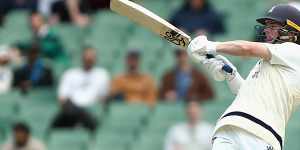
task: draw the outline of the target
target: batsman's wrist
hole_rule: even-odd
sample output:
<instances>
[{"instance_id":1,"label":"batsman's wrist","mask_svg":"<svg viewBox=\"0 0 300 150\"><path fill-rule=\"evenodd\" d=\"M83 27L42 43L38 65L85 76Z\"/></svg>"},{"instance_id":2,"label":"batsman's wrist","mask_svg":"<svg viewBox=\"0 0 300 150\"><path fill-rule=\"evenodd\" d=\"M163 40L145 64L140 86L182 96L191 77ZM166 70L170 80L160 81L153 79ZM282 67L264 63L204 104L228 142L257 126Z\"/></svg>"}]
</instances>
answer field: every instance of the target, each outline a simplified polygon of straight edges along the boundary
<instances>
[{"instance_id":1,"label":"batsman's wrist","mask_svg":"<svg viewBox=\"0 0 300 150\"><path fill-rule=\"evenodd\" d=\"M207 54L209 54L216 55L217 53L217 47L219 43L220 42L216 42L208 41L207 48Z\"/></svg>"}]
</instances>

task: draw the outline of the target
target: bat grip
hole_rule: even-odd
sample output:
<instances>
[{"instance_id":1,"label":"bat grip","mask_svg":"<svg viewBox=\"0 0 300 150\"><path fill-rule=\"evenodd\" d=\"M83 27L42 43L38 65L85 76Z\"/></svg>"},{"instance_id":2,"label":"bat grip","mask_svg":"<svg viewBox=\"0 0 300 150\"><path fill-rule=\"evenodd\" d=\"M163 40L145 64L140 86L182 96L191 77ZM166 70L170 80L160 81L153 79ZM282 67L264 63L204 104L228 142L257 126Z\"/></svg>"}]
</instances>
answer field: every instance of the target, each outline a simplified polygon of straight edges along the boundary
<instances>
[{"instance_id":1,"label":"bat grip","mask_svg":"<svg viewBox=\"0 0 300 150\"><path fill-rule=\"evenodd\" d=\"M228 64L224 64L222 68L222 70L223 70L228 73L232 73L233 71L233 70ZM206 56L208 59L213 58L215 58L215 56L211 54L207 54Z\"/></svg>"}]
</instances>

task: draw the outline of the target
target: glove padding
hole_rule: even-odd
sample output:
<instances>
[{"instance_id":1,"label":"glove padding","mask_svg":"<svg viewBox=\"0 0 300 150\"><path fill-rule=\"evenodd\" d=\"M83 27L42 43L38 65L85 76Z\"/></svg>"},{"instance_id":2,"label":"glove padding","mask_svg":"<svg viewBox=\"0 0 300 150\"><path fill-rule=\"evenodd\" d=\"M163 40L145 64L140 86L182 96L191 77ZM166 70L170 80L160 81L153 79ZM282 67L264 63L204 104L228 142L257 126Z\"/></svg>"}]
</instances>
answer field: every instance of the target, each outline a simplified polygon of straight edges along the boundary
<instances>
[{"instance_id":1,"label":"glove padding","mask_svg":"<svg viewBox=\"0 0 300 150\"><path fill-rule=\"evenodd\" d=\"M221 55L218 55L214 58L206 59L202 61L203 65L207 68L212 75L215 80L218 81L224 81L225 79L229 81L236 77L235 76L237 71L236 67L228 60L228 59ZM233 70L232 73L229 73L225 71L222 69L224 65L225 64L229 65L232 69Z\"/></svg>"},{"instance_id":2,"label":"glove padding","mask_svg":"<svg viewBox=\"0 0 300 150\"><path fill-rule=\"evenodd\" d=\"M206 55L209 54L216 54L216 52L217 42L212 42L207 40L207 37L202 35L203 36L199 36L192 40L187 49L187 52L188 54L194 61L199 63L200 62L204 61L206 59Z\"/></svg>"}]
</instances>

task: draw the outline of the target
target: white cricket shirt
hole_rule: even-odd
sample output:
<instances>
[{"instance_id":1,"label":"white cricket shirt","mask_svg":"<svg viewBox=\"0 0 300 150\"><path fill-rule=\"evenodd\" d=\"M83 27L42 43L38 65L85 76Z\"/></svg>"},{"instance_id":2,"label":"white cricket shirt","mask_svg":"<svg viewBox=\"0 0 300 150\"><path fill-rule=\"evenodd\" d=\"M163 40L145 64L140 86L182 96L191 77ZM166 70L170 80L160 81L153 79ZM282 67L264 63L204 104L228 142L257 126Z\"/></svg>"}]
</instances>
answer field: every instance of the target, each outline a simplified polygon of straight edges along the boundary
<instances>
[{"instance_id":1,"label":"white cricket shirt","mask_svg":"<svg viewBox=\"0 0 300 150\"><path fill-rule=\"evenodd\" d=\"M233 102L221 117L216 126L215 131L216 132L222 127L226 125L232 125L243 129L257 136L273 146L277 150L281 150L284 142L285 130L288 121L292 113L300 103L300 45L288 42L287 43L277 44L264 44L269 50L272 55L271 61L260 60L252 70L240 89L238 94Z\"/></svg>"}]
</instances>

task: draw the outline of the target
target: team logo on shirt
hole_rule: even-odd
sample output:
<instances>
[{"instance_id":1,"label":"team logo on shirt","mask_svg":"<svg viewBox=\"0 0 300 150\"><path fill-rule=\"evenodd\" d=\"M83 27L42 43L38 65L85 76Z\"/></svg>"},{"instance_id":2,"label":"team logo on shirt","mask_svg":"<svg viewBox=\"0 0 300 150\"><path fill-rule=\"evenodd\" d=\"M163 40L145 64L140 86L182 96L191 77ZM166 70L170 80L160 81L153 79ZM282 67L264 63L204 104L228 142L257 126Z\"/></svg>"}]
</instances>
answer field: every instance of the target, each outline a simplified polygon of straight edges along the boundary
<instances>
[{"instance_id":1,"label":"team logo on shirt","mask_svg":"<svg viewBox=\"0 0 300 150\"><path fill-rule=\"evenodd\" d=\"M266 150L274 150L272 146L268 146L267 145Z\"/></svg>"}]
</instances>

